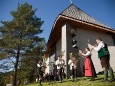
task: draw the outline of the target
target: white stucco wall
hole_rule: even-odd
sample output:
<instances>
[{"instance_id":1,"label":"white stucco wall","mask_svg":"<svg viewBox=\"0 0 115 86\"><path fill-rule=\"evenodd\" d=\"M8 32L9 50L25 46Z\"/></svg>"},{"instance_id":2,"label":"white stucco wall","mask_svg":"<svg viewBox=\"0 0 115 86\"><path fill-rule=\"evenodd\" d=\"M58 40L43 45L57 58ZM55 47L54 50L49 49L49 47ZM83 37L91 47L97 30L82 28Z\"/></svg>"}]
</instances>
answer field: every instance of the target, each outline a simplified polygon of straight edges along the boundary
<instances>
[{"instance_id":1,"label":"white stucco wall","mask_svg":"<svg viewBox=\"0 0 115 86\"><path fill-rule=\"evenodd\" d=\"M114 67L115 63L115 58L114 60L115 56L115 52L114 54L115 48L113 41L112 36L109 34L98 32L88 30L77 28L77 37L79 49L83 50L85 47L88 47L88 45L94 45L95 44L95 40L96 38L100 38L106 43L107 43L109 50L110 50L111 58L110 62L112 67L113 67L114 72L115 70L115 65ZM100 60L98 59L97 52L96 51L92 51L92 59L97 73L98 72L102 71L101 65L100 64Z\"/></svg>"},{"instance_id":2,"label":"white stucco wall","mask_svg":"<svg viewBox=\"0 0 115 86\"><path fill-rule=\"evenodd\" d=\"M115 46L109 46L110 56L110 64L113 69L114 73L115 71Z\"/></svg>"},{"instance_id":3,"label":"white stucco wall","mask_svg":"<svg viewBox=\"0 0 115 86\"><path fill-rule=\"evenodd\" d=\"M70 31L71 29L75 29L77 33L77 39L78 49L84 50L85 47L89 47L90 48L89 44L90 45L94 45L95 43L95 39L98 38L102 38L103 41L107 43L110 53L111 57L110 59L110 63L114 71L115 71L115 48L112 37L110 34L108 34L100 32L93 31L80 28L77 28L73 27L67 23L62 26L61 38L56 44L56 51L65 51L63 57L63 58L66 62L65 74L66 73L67 75L67 71L69 74L69 70L68 70L69 68L67 63L69 58L68 54L71 52L73 52L75 56L77 53L73 47L72 49L72 39ZM93 62L97 73L101 71L102 71L101 64L100 65L100 60L98 58L97 53L96 51L92 51L92 60ZM80 59L80 63L79 63L81 66L80 67L84 66L82 65L80 64L84 62L82 61L84 60ZM50 56L53 58L54 58L54 56ZM47 70L51 70L49 69L51 68L47 69ZM79 71L81 70L80 68Z\"/></svg>"},{"instance_id":4,"label":"white stucco wall","mask_svg":"<svg viewBox=\"0 0 115 86\"><path fill-rule=\"evenodd\" d=\"M49 73L48 74L50 73L49 66L49 56L45 62L46 64L47 69L46 67L45 72L45 74Z\"/></svg>"},{"instance_id":5,"label":"white stucco wall","mask_svg":"<svg viewBox=\"0 0 115 86\"><path fill-rule=\"evenodd\" d=\"M65 66L66 64L65 71L66 75L67 73L67 38L66 40L67 32L66 34L67 30L67 25L65 23L62 27L62 31L61 36L62 34L61 41L61 51L63 51L64 52L63 57L63 58L65 61Z\"/></svg>"},{"instance_id":6,"label":"white stucco wall","mask_svg":"<svg viewBox=\"0 0 115 86\"><path fill-rule=\"evenodd\" d=\"M56 44L56 54L59 52L61 52L61 46L62 44L61 43L62 39L61 41L62 37ZM57 57L56 58L57 60Z\"/></svg>"}]
</instances>

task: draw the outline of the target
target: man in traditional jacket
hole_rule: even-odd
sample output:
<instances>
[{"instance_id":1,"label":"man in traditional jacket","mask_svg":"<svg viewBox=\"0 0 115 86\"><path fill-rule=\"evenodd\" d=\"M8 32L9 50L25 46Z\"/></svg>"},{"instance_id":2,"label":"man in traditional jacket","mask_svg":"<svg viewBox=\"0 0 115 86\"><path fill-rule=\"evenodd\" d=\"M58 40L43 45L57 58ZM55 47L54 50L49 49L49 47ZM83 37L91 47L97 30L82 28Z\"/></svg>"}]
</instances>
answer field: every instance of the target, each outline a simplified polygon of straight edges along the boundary
<instances>
[{"instance_id":1,"label":"man in traditional jacket","mask_svg":"<svg viewBox=\"0 0 115 86\"><path fill-rule=\"evenodd\" d=\"M58 56L58 58L55 63L57 65L57 69L60 82L61 81L62 83L62 78L64 70L63 66L65 65L65 62L62 58L62 56Z\"/></svg>"},{"instance_id":2,"label":"man in traditional jacket","mask_svg":"<svg viewBox=\"0 0 115 86\"><path fill-rule=\"evenodd\" d=\"M109 63L110 59L110 55L107 44L102 41L102 39L98 38L96 40L97 46L92 48L94 49L94 50L98 52L98 58L100 59L102 68L103 68L104 72L104 80L102 81L107 82L108 80L108 70L110 73L110 82L114 81L114 76L112 67L110 65L110 61Z\"/></svg>"}]
</instances>

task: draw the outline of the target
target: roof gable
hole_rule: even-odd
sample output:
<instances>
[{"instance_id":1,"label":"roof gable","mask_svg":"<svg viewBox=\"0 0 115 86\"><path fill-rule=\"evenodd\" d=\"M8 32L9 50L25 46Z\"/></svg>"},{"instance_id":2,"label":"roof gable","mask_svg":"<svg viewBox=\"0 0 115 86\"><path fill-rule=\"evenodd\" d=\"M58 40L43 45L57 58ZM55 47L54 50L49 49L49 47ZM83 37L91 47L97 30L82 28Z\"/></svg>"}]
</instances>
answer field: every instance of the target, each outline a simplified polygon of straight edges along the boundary
<instances>
[{"instance_id":1,"label":"roof gable","mask_svg":"<svg viewBox=\"0 0 115 86\"><path fill-rule=\"evenodd\" d=\"M108 28L112 29L110 27L102 23L91 17L87 14L84 12L79 8L72 4L73 5L71 5L60 14L62 15L76 19L78 19L78 20L90 23L94 24Z\"/></svg>"}]
</instances>

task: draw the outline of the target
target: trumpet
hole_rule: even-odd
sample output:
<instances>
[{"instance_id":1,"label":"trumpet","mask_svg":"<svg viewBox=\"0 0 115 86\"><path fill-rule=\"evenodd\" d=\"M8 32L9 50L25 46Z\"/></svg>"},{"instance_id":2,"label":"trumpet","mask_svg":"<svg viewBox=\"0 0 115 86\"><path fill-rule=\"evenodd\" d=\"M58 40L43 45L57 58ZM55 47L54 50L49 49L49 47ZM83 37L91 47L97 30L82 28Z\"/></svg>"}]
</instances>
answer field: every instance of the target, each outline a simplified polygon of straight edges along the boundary
<instances>
[{"instance_id":1,"label":"trumpet","mask_svg":"<svg viewBox=\"0 0 115 86\"><path fill-rule=\"evenodd\" d=\"M78 55L79 59L82 55L80 52L82 50L79 50ZM85 51L83 51L81 52L85 53Z\"/></svg>"},{"instance_id":2,"label":"trumpet","mask_svg":"<svg viewBox=\"0 0 115 86\"><path fill-rule=\"evenodd\" d=\"M97 44L93 45L93 48L90 49L91 52L95 46L96 48Z\"/></svg>"}]
</instances>

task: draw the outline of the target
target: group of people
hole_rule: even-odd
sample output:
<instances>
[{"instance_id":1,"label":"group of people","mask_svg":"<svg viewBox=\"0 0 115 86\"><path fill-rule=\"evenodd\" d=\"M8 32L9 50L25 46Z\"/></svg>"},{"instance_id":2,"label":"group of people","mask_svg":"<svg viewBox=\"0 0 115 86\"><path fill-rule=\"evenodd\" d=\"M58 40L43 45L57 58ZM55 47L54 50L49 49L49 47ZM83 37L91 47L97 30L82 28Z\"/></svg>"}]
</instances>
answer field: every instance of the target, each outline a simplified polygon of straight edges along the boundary
<instances>
[{"instance_id":1,"label":"group of people","mask_svg":"<svg viewBox=\"0 0 115 86\"><path fill-rule=\"evenodd\" d=\"M102 39L98 38L97 37L96 42L97 46L93 46L92 49L93 50L97 51L98 53L98 57L100 60L101 65L104 72L104 77L103 82L109 82L107 81L112 82L115 80L114 77L113 70L111 66L110 65L110 55L107 44L102 41ZM85 59L84 62L84 75L87 76L91 77L91 80L89 81L94 81L97 76L96 73L91 57L92 56L91 51L89 48L85 48L85 54L83 51L79 50L79 56L84 58ZM72 81L74 81L74 79L77 79L77 65L78 59L76 59L73 55L73 53L70 53L69 56L70 58L68 62L68 65L70 65L70 69L71 73ZM65 62L63 58L62 60L62 55L60 55L56 61L55 64L57 67L57 73L60 81L62 82L63 78L62 75L63 77L65 66ZM39 73L40 76L39 77L40 85L41 83L41 79L42 81L41 76L42 74ZM110 80L108 80L108 70L110 74ZM39 65L37 65L38 67L39 69Z\"/></svg>"},{"instance_id":2,"label":"group of people","mask_svg":"<svg viewBox=\"0 0 115 86\"><path fill-rule=\"evenodd\" d=\"M104 80L101 81L104 82L109 82L107 81L111 82L115 81L112 67L110 65L110 55L107 44L103 42L101 38L97 38L96 41L97 46L93 46L92 49L93 50L97 51L98 53L98 57L100 60L101 65L104 72ZM79 54L83 57L85 57L85 63L84 61L85 71L85 76L90 76L93 78L90 80L95 80L96 74L95 69L92 62L91 57L91 52L89 48L85 48L86 53L84 54L80 49ZM108 70L110 74L110 80L108 80Z\"/></svg>"}]
</instances>

